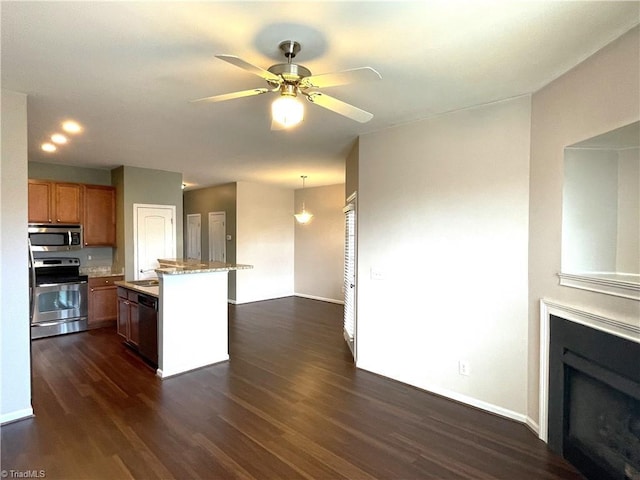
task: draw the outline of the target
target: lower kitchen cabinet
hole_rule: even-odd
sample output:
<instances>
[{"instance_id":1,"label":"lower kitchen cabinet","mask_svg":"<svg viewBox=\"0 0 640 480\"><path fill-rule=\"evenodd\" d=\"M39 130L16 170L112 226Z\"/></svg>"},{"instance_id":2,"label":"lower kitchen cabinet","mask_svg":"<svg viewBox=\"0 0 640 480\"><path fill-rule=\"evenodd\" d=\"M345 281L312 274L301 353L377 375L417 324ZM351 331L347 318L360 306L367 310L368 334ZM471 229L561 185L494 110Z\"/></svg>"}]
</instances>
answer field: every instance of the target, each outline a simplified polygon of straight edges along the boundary
<instances>
[{"instance_id":1,"label":"lower kitchen cabinet","mask_svg":"<svg viewBox=\"0 0 640 480\"><path fill-rule=\"evenodd\" d=\"M138 293L122 287L117 287L117 332L126 339L128 343L136 347L138 346L139 342L138 297Z\"/></svg>"},{"instance_id":2,"label":"lower kitchen cabinet","mask_svg":"<svg viewBox=\"0 0 640 480\"><path fill-rule=\"evenodd\" d=\"M113 282L123 280L124 276L109 276L107 277L93 277L88 280L89 297L88 302L88 326L90 329L108 326L112 326L115 322L117 318L117 287Z\"/></svg>"}]
</instances>

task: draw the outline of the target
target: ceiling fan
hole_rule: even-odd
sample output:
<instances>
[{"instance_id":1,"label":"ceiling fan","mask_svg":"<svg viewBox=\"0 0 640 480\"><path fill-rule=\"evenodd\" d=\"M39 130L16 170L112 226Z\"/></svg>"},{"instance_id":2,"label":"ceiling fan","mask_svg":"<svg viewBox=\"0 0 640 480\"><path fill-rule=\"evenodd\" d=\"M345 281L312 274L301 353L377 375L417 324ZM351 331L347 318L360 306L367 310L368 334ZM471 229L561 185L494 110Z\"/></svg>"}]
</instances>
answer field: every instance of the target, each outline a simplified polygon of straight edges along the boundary
<instances>
[{"instance_id":1,"label":"ceiling fan","mask_svg":"<svg viewBox=\"0 0 640 480\"><path fill-rule=\"evenodd\" d=\"M371 67L356 68L339 72L316 75L312 75L311 71L302 65L292 63L292 60L301 49L300 43L292 40L280 42L279 48L287 59L287 63L276 64L271 66L266 70L251 64L234 55L216 55L216 57L264 79L267 83L269 88L258 88L196 99L190 102L217 102L272 92L278 92L279 96L272 104L272 129L288 128L297 124L302 120L304 113L304 107L297 97L304 96L312 103L361 123L367 122L373 118L373 114L323 93L318 89L348 84L355 82L382 79L381 75Z\"/></svg>"}]
</instances>

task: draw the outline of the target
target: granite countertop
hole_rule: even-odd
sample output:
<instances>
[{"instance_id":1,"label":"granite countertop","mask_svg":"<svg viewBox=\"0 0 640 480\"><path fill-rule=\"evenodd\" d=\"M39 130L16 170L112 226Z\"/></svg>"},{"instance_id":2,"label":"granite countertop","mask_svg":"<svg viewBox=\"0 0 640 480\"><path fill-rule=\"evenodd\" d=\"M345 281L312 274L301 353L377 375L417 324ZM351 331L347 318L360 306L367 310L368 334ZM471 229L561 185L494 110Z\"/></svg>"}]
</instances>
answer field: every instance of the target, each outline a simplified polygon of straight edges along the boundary
<instances>
[{"instance_id":1,"label":"granite countertop","mask_svg":"<svg viewBox=\"0 0 640 480\"><path fill-rule=\"evenodd\" d=\"M80 274L86 275L90 278L102 277L123 276L124 274L122 269L117 270L110 266L93 266L91 267L80 267Z\"/></svg>"},{"instance_id":2,"label":"granite countertop","mask_svg":"<svg viewBox=\"0 0 640 480\"><path fill-rule=\"evenodd\" d=\"M126 281L117 281L113 283L120 287L126 288L134 291L156 297L157 299L159 296L159 286L155 286L145 287Z\"/></svg>"},{"instance_id":3,"label":"granite countertop","mask_svg":"<svg viewBox=\"0 0 640 480\"><path fill-rule=\"evenodd\" d=\"M253 265L232 264L221 262L202 262L194 260L176 258L174 259L157 259L161 267L155 270L159 275L172 275L183 274L204 273L225 271L247 269L252 269Z\"/></svg>"}]
</instances>

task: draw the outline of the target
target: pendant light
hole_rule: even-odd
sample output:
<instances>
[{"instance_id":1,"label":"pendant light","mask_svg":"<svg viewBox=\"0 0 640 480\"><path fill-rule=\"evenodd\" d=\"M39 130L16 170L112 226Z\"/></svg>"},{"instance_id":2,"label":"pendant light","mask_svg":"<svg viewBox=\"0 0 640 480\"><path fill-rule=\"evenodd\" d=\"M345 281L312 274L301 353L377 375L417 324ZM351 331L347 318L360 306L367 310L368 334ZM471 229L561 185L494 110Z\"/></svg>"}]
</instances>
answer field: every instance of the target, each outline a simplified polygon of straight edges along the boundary
<instances>
[{"instance_id":1,"label":"pendant light","mask_svg":"<svg viewBox=\"0 0 640 480\"><path fill-rule=\"evenodd\" d=\"M310 221L314 214L307 212L305 208L304 197L305 179L308 177L305 175L301 176L302 180L303 199L301 212L294 215L299 224L306 224Z\"/></svg>"}]
</instances>

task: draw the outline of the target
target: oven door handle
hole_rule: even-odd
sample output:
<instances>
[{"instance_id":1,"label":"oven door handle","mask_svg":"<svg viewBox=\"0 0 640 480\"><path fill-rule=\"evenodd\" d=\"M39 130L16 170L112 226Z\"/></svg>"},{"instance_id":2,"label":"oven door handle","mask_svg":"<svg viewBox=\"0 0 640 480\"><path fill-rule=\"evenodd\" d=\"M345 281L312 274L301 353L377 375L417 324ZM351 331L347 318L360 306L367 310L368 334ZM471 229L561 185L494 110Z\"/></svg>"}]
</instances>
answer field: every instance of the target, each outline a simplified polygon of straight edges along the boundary
<instances>
[{"instance_id":1,"label":"oven door handle","mask_svg":"<svg viewBox=\"0 0 640 480\"><path fill-rule=\"evenodd\" d=\"M32 320L34 315L35 305L35 297L36 279L34 259L31 242L28 237L29 262L30 286L30 320Z\"/></svg>"},{"instance_id":2,"label":"oven door handle","mask_svg":"<svg viewBox=\"0 0 640 480\"><path fill-rule=\"evenodd\" d=\"M86 318L87 317L76 317L68 319L63 319L51 321L41 322L32 322L31 325L33 327L45 327L59 325L61 324L73 322Z\"/></svg>"},{"instance_id":3,"label":"oven door handle","mask_svg":"<svg viewBox=\"0 0 640 480\"><path fill-rule=\"evenodd\" d=\"M52 283L39 284L36 286L41 287L51 287L69 285L87 284L89 282L85 281L78 281L76 282L72 282Z\"/></svg>"}]
</instances>

